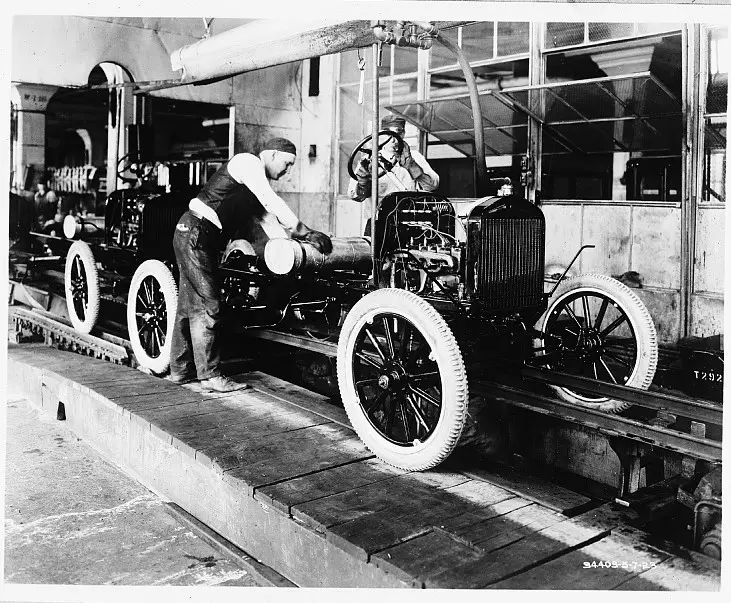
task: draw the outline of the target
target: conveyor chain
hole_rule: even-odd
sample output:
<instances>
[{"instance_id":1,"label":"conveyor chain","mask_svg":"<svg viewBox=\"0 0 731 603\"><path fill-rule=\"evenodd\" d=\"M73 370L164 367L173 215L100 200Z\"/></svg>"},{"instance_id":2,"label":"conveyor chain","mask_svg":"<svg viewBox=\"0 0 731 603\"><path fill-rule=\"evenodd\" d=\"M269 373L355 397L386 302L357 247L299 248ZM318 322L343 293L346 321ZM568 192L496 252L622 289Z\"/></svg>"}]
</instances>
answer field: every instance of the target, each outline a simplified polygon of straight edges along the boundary
<instances>
[{"instance_id":1,"label":"conveyor chain","mask_svg":"<svg viewBox=\"0 0 731 603\"><path fill-rule=\"evenodd\" d=\"M130 364L129 354L126 348L93 335L79 333L72 327L64 324L57 319L39 311L15 306L9 306L9 316L13 323L16 341L20 342L30 334L31 336L42 337L45 343L57 348L104 360L118 364Z\"/></svg>"}]
</instances>

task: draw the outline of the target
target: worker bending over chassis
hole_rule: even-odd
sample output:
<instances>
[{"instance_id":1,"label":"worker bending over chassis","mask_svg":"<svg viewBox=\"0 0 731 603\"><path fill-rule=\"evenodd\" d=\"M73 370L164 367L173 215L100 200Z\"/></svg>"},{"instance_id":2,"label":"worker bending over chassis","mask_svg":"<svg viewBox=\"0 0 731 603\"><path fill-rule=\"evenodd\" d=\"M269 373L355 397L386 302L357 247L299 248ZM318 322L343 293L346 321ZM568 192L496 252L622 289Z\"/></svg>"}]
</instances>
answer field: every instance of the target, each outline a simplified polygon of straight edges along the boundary
<instances>
[{"instance_id":1,"label":"worker bending over chassis","mask_svg":"<svg viewBox=\"0 0 731 603\"><path fill-rule=\"evenodd\" d=\"M329 237L304 225L271 187L268 180L277 180L286 174L295 162L296 146L285 138L273 138L264 145L258 157L248 153L236 154L210 178L178 222L173 240L174 251L180 275L177 311L172 333L169 381L182 384L200 379L205 390L227 392L245 388L246 384L236 382L222 375L220 367L220 291L217 275L218 259L227 242L242 233L255 247L262 247L268 238L287 235L282 227L288 230L292 238L308 241L322 253L329 253L333 247Z\"/></svg>"},{"instance_id":2,"label":"worker bending over chassis","mask_svg":"<svg viewBox=\"0 0 731 603\"><path fill-rule=\"evenodd\" d=\"M387 194L398 191L421 191L431 192L439 187L439 176L431 167L426 159L419 151L410 149L409 145L404 141L402 151L398 153L398 142L396 138L391 138L385 144L379 153L381 157L390 163L393 167L378 178L378 198L383 199ZM348 190L348 194L351 199L360 202L371 196L371 169L369 157L363 157L359 162L355 172L357 179L351 179ZM381 121L381 129L391 131L399 135L403 139L405 132L405 119L392 115L385 115ZM370 229L367 225L365 235L370 235ZM365 211L369 215L370 209Z\"/></svg>"}]
</instances>

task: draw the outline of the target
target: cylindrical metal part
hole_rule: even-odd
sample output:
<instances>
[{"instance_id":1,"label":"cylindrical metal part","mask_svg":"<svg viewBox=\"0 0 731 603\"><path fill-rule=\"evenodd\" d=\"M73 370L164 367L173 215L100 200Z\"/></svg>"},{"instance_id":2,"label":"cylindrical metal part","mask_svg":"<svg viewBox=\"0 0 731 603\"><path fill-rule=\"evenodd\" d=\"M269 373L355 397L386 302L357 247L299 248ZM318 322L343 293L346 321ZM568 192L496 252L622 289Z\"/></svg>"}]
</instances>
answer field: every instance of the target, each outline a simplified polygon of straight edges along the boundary
<instances>
[{"instance_id":1,"label":"cylindrical metal part","mask_svg":"<svg viewBox=\"0 0 731 603\"><path fill-rule=\"evenodd\" d=\"M328 254L320 253L315 247L308 242L284 238L272 239L267 242L264 253L265 264L272 273L280 275L297 275L319 271L342 270L370 271L371 257L371 248L370 239L363 237L348 237L344 238L332 238L333 250Z\"/></svg>"}]
</instances>

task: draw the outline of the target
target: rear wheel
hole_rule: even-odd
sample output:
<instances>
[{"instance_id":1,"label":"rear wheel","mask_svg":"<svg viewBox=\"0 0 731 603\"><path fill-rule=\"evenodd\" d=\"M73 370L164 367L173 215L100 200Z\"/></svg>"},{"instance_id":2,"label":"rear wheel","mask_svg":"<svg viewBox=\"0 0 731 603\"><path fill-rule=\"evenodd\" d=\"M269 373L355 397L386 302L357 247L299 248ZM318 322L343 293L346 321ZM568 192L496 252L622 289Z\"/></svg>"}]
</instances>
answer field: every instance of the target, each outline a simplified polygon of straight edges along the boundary
<instances>
[{"instance_id":1,"label":"rear wheel","mask_svg":"<svg viewBox=\"0 0 731 603\"><path fill-rule=\"evenodd\" d=\"M69 248L66 259L64 281L67 307L70 320L75 329L82 333L90 333L97 321L100 308L100 288L98 272L93 253L88 244L82 241L76 241Z\"/></svg>"},{"instance_id":2,"label":"rear wheel","mask_svg":"<svg viewBox=\"0 0 731 603\"><path fill-rule=\"evenodd\" d=\"M467 417L468 388L465 368L459 347L448 325L431 304L411 292L397 289L379 289L361 298L348 313L341 330L338 347L337 365L339 386L344 405L352 426L369 449L385 462L405 470L423 470L437 465L447 457L458 443Z\"/></svg>"},{"instance_id":3,"label":"rear wheel","mask_svg":"<svg viewBox=\"0 0 731 603\"><path fill-rule=\"evenodd\" d=\"M178 291L173 275L166 265L157 260L147 260L138 267L133 276L128 295L127 316L129 338L134 353L139 365L155 373L163 373L169 368L171 337L176 312Z\"/></svg>"},{"instance_id":4,"label":"rear wheel","mask_svg":"<svg viewBox=\"0 0 731 603\"><path fill-rule=\"evenodd\" d=\"M656 331L650 314L638 296L622 283L603 275L587 274L565 279L555 292L546 311L539 321L538 327L542 334L542 342L538 348L538 354L547 356L545 366L562 372L616 384L645 389L652 383L658 359L658 348ZM574 404L610 412L619 412L630 406L628 402L554 386L559 397Z\"/></svg>"}]
</instances>

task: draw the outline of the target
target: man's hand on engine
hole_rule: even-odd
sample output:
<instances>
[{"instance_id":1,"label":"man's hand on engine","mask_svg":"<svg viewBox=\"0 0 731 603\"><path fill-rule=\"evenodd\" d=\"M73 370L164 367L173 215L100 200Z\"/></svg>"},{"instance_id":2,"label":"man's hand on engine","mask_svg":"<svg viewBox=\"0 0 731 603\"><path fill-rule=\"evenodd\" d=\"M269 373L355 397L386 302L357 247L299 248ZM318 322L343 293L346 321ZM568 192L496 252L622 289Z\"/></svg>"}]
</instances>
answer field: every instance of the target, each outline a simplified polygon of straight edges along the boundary
<instances>
[{"instance_id":1,"label":"man's hand on engine","mask_svg":"<svg viewBox=\"0 0 731 603\"><path fill-rule=\"evenodd\" d=\"M303 239L313 245L320 253L329 254L332 250L332 242L329 236L319 231L311 230L305 235Z\"/></svg>"}]
</instances>

